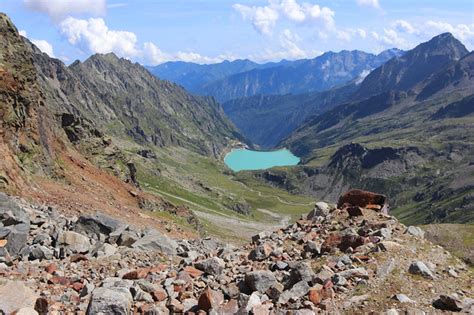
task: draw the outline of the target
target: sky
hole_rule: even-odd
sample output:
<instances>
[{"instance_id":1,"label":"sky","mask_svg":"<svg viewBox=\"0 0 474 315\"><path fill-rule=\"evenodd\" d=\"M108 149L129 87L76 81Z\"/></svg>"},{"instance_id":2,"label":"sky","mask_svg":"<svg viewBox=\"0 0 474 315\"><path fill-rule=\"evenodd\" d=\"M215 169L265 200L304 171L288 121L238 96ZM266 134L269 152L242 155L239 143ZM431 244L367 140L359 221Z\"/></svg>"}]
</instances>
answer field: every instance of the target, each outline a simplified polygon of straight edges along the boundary
<instances>
[{"instance_id":1,"label":"sky","mask_svg":"<svg viewBox=\"0 0 474 315\"><path fill-rule=\"evenodd\" d=\"M313 58L324 52L356 49L374 53L390 48L410 49L440 33L450 32L465 44L469 50L474 50L474 0L287 0L55 0L0 0L0 11L9 15L23 36L27 37L44 52L69 64L77 59L84 60L93 54L113 52L119 56L147 65L156 65L168 61L186 61L200 63L216 63L224 60L249 59L259 62Z\"/></svg>"}]
</instances>

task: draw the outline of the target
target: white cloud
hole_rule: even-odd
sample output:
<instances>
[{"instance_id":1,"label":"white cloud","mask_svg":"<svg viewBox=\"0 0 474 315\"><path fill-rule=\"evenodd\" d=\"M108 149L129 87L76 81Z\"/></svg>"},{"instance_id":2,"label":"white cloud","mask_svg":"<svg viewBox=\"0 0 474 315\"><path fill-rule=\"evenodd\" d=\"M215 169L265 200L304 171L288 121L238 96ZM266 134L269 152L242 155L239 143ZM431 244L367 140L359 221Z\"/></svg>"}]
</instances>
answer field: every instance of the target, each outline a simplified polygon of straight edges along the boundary
<instances>
[{"instance_id":1,"label":"white cloud","mask_svg":"<svg viewBox=\"0 0 474 315\"><path fill-rule=\"evenodd\" d=\"M279 15L277 11L270 7L250 7L240 4L236 4L232 7L241 14L243 18L251 21L254 28L259 32L263 34L270 35L279 17Z\"/></svg>"},{"instance_id":2,"label":"white cloud","mask_svg":"<svg viewBox=\"0 0 474 315\"><path fill-rule=\"evenodd\" d=\"M145 42L144 45L143 54L144 62L148 65L155 65L168 61L169 57L168 55L164 53L161 49L151 42Z\"/></svg>"},{"instance_id":3,"label":"white cloud","mask_svg":"<svg viewBox=\"0 0 474 315\"><path fill-rule=\"evenodd\" d=\"M381 7L379 3L379 0L356 0L357 4L360 6L367 6L372 7L377 9L381 9Z\"/></svg>"},{"instance_id":4,"label":"white cloud","mask_svg":"<svg viewBox=\"0 0 474 315\"><path fill-rule=\"evenodd\" d=\"M249 56L250 59L257 61L277 61L283 59L287 59L292 60L306 58L313 58L323 53L321 51L313 50L305 50L299 47L298 43L302 41L300 37L288 29L286 29L281 32L279 38L281 50L274 51L276 50L267 49L262 53Z\"/></svg>"},{"instance_id":5,"label":"white cloud","mask_svg":"<svg viewBox=\"0 0 474 315\"><path fill-rule=\"evenodd\" d=\"M271 34L278 20L282 17L295 24L314 23L320 23L325 29L333 29L335 24L334 20L335 12L327 7L322 7L316 4L315 5L308 3L299 4L296 0L269 0L269 4L265 6L248 6L240 4L234 4L233 8L240 13L243 18L250 21L254 27L259 33L267 35Z\"/></svg>"},{"instance_id":6,"label":"white cloud","mask_svg":"<svg viewBox=\"0 0 474 315\"><path fill-rule=\"evenodd\" d=\"M351 37L352 38L350 33L346 31L340 30L336 32L336 37L340 40L347 42L351 41Z\"/></svg>"},{"instance_id":7,"label":"white cloud","mask_svg":"<svg viewBox=\"0 0 474 315\"><path fill-rule=\"evenodd\" d=\"M411 48L411 46L409 42L404 38L400 36L399 35L395 30L391 29L384 29L382 34L378 34L377 32L373 31L371 34L374 40L375 39L382 47L389 48L395 48L393 47L404 49Z\"/></svg>"},{"instance_id":8,"label":"white cloud","mask_svg":"<svg viewBox=\"0 0 474 315\"><path fill-rule=\"evenodd\" d=\"M396 22L395 20L394 26L398 32L404 32L410 34L417 34L418 32L418 30L410 23L404 20L397 20Z\"/></svg>"},{"instance_id":9,"label":"white cloud","mask_svg":"<svg viewBox=\"0 0 474 315\"><path fill-rule=\"evenodd\" d=\"M85 51L93 53L105 53L114 52L123 57L129 58L139 56L141 51L136 47L137 41L137 37L133 32L124 31L110 30L107 26L102 18L78 19L72 17L68 17L60 23L59 27L62 35L66 37L70 44L76 45Z\"/></svg>"},{"instance_id":10,"label":"white cloud","mask_svg":"<svg viewBox=\"0 0 474 315\"><path fill-rule=\"evenodd\" d=\"M356 30L358 35L362 38L365 39L367 35L366 31L363 29L360 28Z\"/></svg>"},{"instance_id":11,"label":"white cloud","mask_svg":"<svg viewBox=\"0 0 474 315\"><path fill-rule=\"evenodd\" d=\"M19 35L24 36L22 37L27 37L27 32L24 30L19 30Z\"/></svg>"},{"instance_id":12,"label":"white cloud","mask_svg":"<svg viewBox=\"0 0 474 315\"><path fill-rule=\"evenodd\" d=\"M49 55L50 57L55 58L53 47L48 41L44 40L32 39L31 42L35 45L43 52Z\"/></svg>"},{"instance_id":13,"label":"white cloud","mask_svg":"<svg viewBox=\"0 0 474 315\"><path fill-rule=\"evenodd\" d=\"M54 20L59 21L67 16L71 15L82 14L89 14L95 16L104 15L106 11L106 0L74 0L70 1L62 0L24 0L24 3L28 9L38 12L44 13Z\"/></svg>"},{"instance_id":14,"label":"white cloud","mask_svg":"<svg viewBox=\"0 0 474 315\"><path fill-rule=\"evenodd\" d=\"M438 34L442 32L449 32L453 34L457 38L462 41L469 41L470 43L474 42L474 24L463 24L453 25L449 23L438 21L434 21L430 20L425 23L425 27L424 27L426 34L432 36Z\"/></svg>"}]
</instances>

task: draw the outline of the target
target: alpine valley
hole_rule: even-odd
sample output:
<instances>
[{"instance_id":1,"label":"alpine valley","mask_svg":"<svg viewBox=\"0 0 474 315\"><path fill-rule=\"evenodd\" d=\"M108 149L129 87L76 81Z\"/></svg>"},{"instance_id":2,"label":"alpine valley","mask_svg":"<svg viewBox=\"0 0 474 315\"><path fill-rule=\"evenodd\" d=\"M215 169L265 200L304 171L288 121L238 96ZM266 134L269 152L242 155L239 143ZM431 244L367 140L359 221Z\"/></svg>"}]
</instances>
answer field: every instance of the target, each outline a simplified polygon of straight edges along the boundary
<instances>
[{"instance_id":1,"label":"alpine valley","mask_svg":"<svg viewBox=\"0 0 474 315\"><path fill-rule=\"evenodd\" d=\"M46 54L20 33L7 15L0 13L0 264L0 314L294 314L339 313L424 314L438 312L474 312L474 95L474 54L450 33L443 33L407 51L391 49L375 54L356 50L324 53L314 59L286 60L261 64L246 59L209 64L174 61L151 67L106 52L67 64ZM224 163L226 155L235 149L282 151L299 165L234 172Z\"/></svg>"}]
</instances>

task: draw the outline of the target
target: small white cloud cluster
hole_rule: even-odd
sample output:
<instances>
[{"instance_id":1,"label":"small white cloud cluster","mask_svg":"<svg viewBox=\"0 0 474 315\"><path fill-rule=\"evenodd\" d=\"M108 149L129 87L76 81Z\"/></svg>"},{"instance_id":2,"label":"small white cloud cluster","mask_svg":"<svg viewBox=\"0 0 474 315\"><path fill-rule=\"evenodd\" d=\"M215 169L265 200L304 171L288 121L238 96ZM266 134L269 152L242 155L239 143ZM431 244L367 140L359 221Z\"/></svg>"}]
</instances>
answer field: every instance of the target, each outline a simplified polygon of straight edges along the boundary
<instances>
[{"instance_id":1,"label":"small white cloud cluster","mask_svg":"<svg viewBox=\"0 0 474 315\"><path fill-rule=\"evenodd\" d=\"M378 0L356 0L357 4L360 6L365 6L372 7L377 9L381 9L380 5Z\"/></svg>"},{"instance_id":2,"label":"small white cloud cluster","mask_svg":"<svg viewBox=\"0 0 474 315\"><path fill-rule=\"evenodd\" d=\"M82 50L97 53L101 53L116 52L118 55L130 58L138 56L140 52L136 47L137 41L137 37L134 33L126 31L118 31L109 29L102 18L76 19L78 18L68 17L59 24L59 28L62 35L66 37L70 44L80 47Z\"/></svg>"},{"instance_id":3,"label":"small white cloud cluster","mask_svg":"<svg viewBox=\"0 0 474 315\"><path fill-rule=\"evenodd\" d=\"M383 47L396 47L404 49L412 48L414 44L410 42L409 38L413 38L416 43L422 41L428 40L434 36L444 32L449 32L453 34L453 36L460 40L469 47L474 46L474 24L460 24L454 25L446 22L429 20L421 23L411 23L405 20L397 20L388 28L384 28L382 32L371 31L372 38Z\"/></svg>"},{"instance_id":4,"label":"small white cloud cluster","mask_svg":"<svg viewBox=\"0 0 474 315\"><path fill-rule=\"evenodd\" d=\"M104 15L106 11L106 0L74 0L70 1L60 0L24 0L26 7L31 10L47 14L51 18L56 21L60 21L67 16L75 14L90 14L94 16Z\"/></svg>"},{"instance_id":5,"label":"small white cloud cluster","mask_svg":"<svg viewBox=\"0 0 474 315\"><path fill-rule=\"evenodd\" d=\"M48 41L44 40L34 39L30 39L33 44L44 53L48 54L50 57L55 58L53 47ZM24 30L19 30L19 34L24 37L28 38L27 32Z\"/></svg>"},{"instance_id":6,"label":"small white cloud cluster","mask_svg":"<svg viewBox=\"0 0 474 315\"><path fill-rule=\"evenodd\" d=\"M295 0L269 0L268 5L262 6L249 6L241 4L234 4L233 7L245 19L250 20L253 26L259 33L267 35L271 34L278 20L282 17L295 24L312 23L318 23L327 29L333 29L335 24L334 20L335 12L327 7L322 7L316 4L304 3L300 4Z\"/></svg>"}]
</instances>

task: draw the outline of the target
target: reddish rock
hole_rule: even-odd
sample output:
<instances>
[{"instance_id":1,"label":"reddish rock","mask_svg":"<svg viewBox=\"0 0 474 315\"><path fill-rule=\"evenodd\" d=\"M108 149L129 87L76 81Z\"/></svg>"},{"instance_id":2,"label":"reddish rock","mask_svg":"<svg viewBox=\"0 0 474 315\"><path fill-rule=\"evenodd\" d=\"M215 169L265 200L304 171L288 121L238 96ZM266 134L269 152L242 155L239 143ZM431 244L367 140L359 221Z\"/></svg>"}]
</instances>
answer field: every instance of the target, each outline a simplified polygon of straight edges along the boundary
<instances>
[{"instance_id":1,"label":"reddish rock","mask_svg":"<svg viewBox=\"0 0 474 315\"><path fill-rule=\"evenodd\" d=\"M342 195L339 199L337 206L340 210L341 209L348 207L356 206L364 208L368 205L379 205L380 207L379 211L384 213L388 213L389 209L388 201L386 196L367 191L355 189L347 192Z\"/></svg>"},{"instance_id":2,"label":"reddish rock","mask_svg":"<svg viewBox=\"0 0 474 315\"><path fill-rule=\"evenodd\" d=\"M340 250L344 252L350 247L353 249L365 244L365 238L358 235L352 234L347 234L343 236L339 245Z\"/></svg>"},{"instance_id":3,"label":"reddish rock","mask_svg":"<svg viewBox=\"0 0 474 315\"><path fill-rule=\"evenodd\" d=\"M80 292L83 289L84 285L84 284L80 282L76 282L71 285L71 286L76 292Z\"/></svg>"},{"instance_id":4,"label":"reddish rock","mask_svg":"<svg viewBox=\"0 0 474 315\"><path fill-rule=\"evenodd\" d=\"M362 208L361 208L358 206L350 206L352 207L347 207L346 210L348 213L350 217L363 216L363 213Z\"/></svg>"},{"instance_id":5,"label":"reddish rock","mask_svg":"<svg viewBox=\"0 0 474 315\"><path fill-rule=\"evenodd\" d=\"M87 256L86 256L82 254L76 254L70 257L70 261L73 262L86 261L88 260Z\"/></svg>"},{"instance_id":6,"label":"reddish rock","mask_svg":"<svg viewBox=\"0 0 474 315\"><path fill-rule=\"evenodd\" d=\"M50 264L45 267L45 271L50 274L53 274L57 269L57 265L54 263L52 263Z\"/></svg>"},{"instance_id":7,"label":"reddish rock","mask_svg":"<svg viewBox=\"0 0 474 315\"><path fill-rule=\"evenodd\" d=\"M201 277L204 272L201 272L203 271L197 269L192 266L188 266L184 268L183 271L187 272L192 278L196 278Z\"/></svg>"},{"instance_id":8,"label":"reddish rock","mask_svg":"<svg viewBox=\"0 0 474 315\"><path fill-rule=\"evenodd\" d=\"M124 277L121 278L126 279L133 280L142 279L146 277L150 271L150 269L148 268L141 268L129 272L122 276Z\"/></svg>"},{"instance_id":9,"label":"reddish rock","mask_svg":"<svg viewBox=\"0 0 474 315\"><path fill-rule=\"evenodd\" d=\"M160 265L150 268L149 271L151 273L159 273L167 269L169 267L165 264L160 264Z\"/></svg>"},{"instance_id":10,"label":"reddish rock","mask_svg":"<svg viewBox=\"0 0 474 315\"><path fill-rule=\"evenodd\" d=\"M176 299L170 299L167 304L167 305L170 310L172 314L179 314L183 312L184 310L184 306L181 302Z\"/></svg>"},{"instance_id":11,"label":"reddish rock","mask_svg":"<svg viewBox=\"0 0 474 315\"><path fill-rule=\"evenodd\" d=\"M161 288L160 288L156 290L152 292L151 291L151 295L154 301L158 302L165 301L163 300L167 299L167 294L165 290Z\"/></svg>"},{"instance_id":12,"label":"reddish rock","mask_svg":"<svg viewBox=\"0 0 474 315\"><path fill-rule=\"evenodd\" d=\"M70 283L70 279L66 277L56 276L54 276L48 280L48 283L53 284L65 285L69 285Z\"/></svg>"},{"instance_id":13,"label":"reddish rock","mask_svg":"<svg viewBox=\"0 0 474 315\"><path fill-rule=\"evenodd\" d=\"M330 234L325 240L322 245L321 248L321 252L329 252L333 249L337 247L341 244L342 240L342 236L337 234Z\"/></svg>"},{"instance_id":14,"label":"reddish rock","mask_svg":"<svg viewBox=\"0 0 474 315\"><path fill-rule=\"evenodd\" d=\"M238 308L239 309L237 300L231 299L225 305L221 306L220 311L219 313L226 314L235 314L238 312Z\"/></svg>"},{"instance_id":15,"label":"reddish rock","mask_svg":"<svg viewBox=\"0 0 474 315\"><path fill-rule=\"evenodd\" d=\"M332 299L334 296L334 291L332 287L328 288L324 288L319 292L321 297L321 300ZM332 282L331 283L332 285Z\"/></svg>"},{"instance_id":16,"label":"reddish rock","mask_svg":"<svg viewBox=\"0 0 474 315\"><path fill-rule=\"evenodd\" d=\"M221 292L215 291L207 287L202 293L199 298L198 303L198 308L207 312L212 308L212 309L217 310L224 300L223 294Z\"/></svg>"},{"instance_id":17,"label":"reddish rock","mask_svg":"<svg viewBox=\"0 0 474 315\"><path fill-rule=\"evenodd\" d=\"M320 290L319 290L315 288L311 288L308 293L308 299L315 305L319 305L322 299L321 297Z\"/></svg>"}]
</instances>

